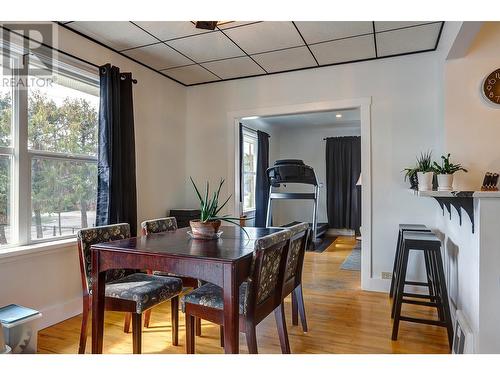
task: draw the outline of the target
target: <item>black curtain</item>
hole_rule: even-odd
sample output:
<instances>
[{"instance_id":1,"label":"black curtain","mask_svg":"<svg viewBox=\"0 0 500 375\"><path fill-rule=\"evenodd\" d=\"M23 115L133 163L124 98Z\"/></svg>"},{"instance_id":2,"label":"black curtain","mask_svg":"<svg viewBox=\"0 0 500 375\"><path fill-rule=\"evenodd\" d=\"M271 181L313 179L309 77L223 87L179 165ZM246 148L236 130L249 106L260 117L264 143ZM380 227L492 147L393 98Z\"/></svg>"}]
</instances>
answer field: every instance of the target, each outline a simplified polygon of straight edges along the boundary
<instances>
[{"instance_id":1,"label":"black curtain","mask_svg":"<svg viewBox=\"0 0 500 375\"><path fill-rule=\"evenodd\" d=\"M359 229L361 224L361 187L356 185L361 172L361 150L360 137L335 137L326 139L326 173L327 195L327 207L328 223L330 228L347 228L352 229L359 233Z\"/></svg>"},{"instance_id":2,"label":"black curtain","mask_svg":"<svg viewBox=\"0 0 500 375\"><path fill-rule=\"evenodd\" d=\"M261 131L257 131L257 139L258 143L257 150L256 186L255 199L256 199L255 226L258 227L266 227L266 222L267 208L269 193L269 186L266 171L269 166L269 135L266 133Z\"/></svg>"},{"instance_id":3,"label":"black curtain","mask_svg":"<svg viewBox=\"0 0 500 375\"><path fill-rule=\"evenodd\" d=\"M243 188L244 184L243 177L243 126L240 122L239 125L239 160L240 170L239 175L240 187L239 191L240 195L240 199L241 209L243 209L243 204L242 206L244 189Z\"/></svg>"},{"instance_id":4,"label":"black curtain","mask_svg":"<svg viewBox=\"0 0 500 375\"><path fill-rule=\"evenodd\" d=\"M100 68L100 97L98 143L98 177L96 225L105 225L125 222L130 224L132 236L137 234L136 167L135 162L135 144L132 87L132 78L131 73L121 73L118 67L107 64Z\"/></svg>"}]
</instances>

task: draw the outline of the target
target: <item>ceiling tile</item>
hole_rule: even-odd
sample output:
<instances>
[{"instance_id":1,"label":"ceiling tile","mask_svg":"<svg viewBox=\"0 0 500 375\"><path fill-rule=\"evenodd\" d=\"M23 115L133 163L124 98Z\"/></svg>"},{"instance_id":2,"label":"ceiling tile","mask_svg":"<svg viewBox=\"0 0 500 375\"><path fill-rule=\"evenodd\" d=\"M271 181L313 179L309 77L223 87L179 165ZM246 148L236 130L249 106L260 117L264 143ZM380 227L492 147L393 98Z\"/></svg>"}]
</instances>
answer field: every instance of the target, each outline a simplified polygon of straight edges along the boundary
<instances>
[{"instance_id":1,"label":"ceiling tile","mask_svg":"<svg viewBox=\"0 0 500 375\"><path fill-rule=\"evenodd\" d=\"M203 62L220 59L243 56L245 54L220 31L212 32L175 40L166 43L194 60L197 62Z\"/></svg>"},{"instance_id":2,"label":"ceiling tile","mask_svg":"<svg viewBox=\"0 0 500 375\"><path fill-rule=\"evenodd\" d=\"M332 64L337 63L353 61L371 58L375 58L375 51L373 35L356 37L329 42L312 45L310 47L320 65Z\"/></svg>"},{"instance_id":3,"label":"ceiling tile","mask_svg":"<svg viewBox=\"0 0 500 375\"><path fill-rule=\"evenodd\" d=\"M191 65L161 71L167 75L187 85L205 82L220 80L219 78L202 67L198 65Z\"/></svg>"},{"instance_id":4,"label":"ceiling tile","mask_svg":"<svg viewBox=\"0 0 500 375\"><path fill-rule=\"evenodd\" d=\"M163 43L160 43L126 51L123 53L149 66L159 70L185 65L188 65L194 63L192 61Z\"/></svg>"},{"instance_id":5,"label":"ceiling tile","mask_svg":"<svg viewBox=\"0 0 500 375\"><path fill-rule=\"evenodd\" d=\"M88 36L108 46L117 50L122 50L154 43L158 41L153 37L128 21L75 21L67 25L67 26Z\"/></svg>"},{"instance_id":6,"label":"ceiling tile","mask_svg":"<svg viewBox=\"0 0 500 375\"><path fill-rule=\"evenodd\" d=\"M261 54L257 54L252 56L261 66L269 72L274 72L297 69L308 67L316 66L316 62L307 48L308 47L299 47L265 53Z\"/></svg>"},{"instance_id":7,"label":"ceiling tile","mask_svg":"<svg viewBox=\"0 0 500 375\"><path fill-rule=\"evenodd\" d=\"M259 21L230 21L232 22L225 23L219 26L217 27L222 30L230 28L237 27L249 24L261 22Z\"/></svg>"},{"instance_id":8,"label":"ceiling tile","mask_svg":"<svg viewBox=\"0 0 500 375\"><path fill-rule=\"evenodd\" d=\"M245 56L241 57L216 61L202 64L204 66L212 72L216 74L223 79L227 79L261 74L265 74L265 71L258 66L251 58Z\"/></svg>"},{"instance_id":9,"label":"ceiling tile","mask_svg":"<svg viewBox=\"0 0 500 375\"><path fill-rule=\"evenodd\" d=\"M426 50L434 48L438 37L441 24L437 23L435 24L431 24L385 32L376 34L377 42L377 49L379 57L399 54Z\"/></svg>"},{"instance_id":10,"label":"ceiling tile","mask_svg":"<svg viewBox=\"0 0 500 375\"><path fill-rule=\"evenodd\" d=\"M304 21L300 22L295 22L295 23L305 40L309 44L321 42L330 40L343 38L370 33L373 33L373 23L365 21Z\"/></svg>"},{"instance_id":11,"label":"ceiling tile","mask_svg":"<svg viewBox=\"0 0 500 375\"><path fill-rule=\"evenodd\" d=\"M192 22L188 21L139 21L134 23L143 28L155 36L159 39L164 41L167 40L172 39L205 33L211 31L196 28Z\"/></svg>"},{"instance_id":12,"label":"ceiling tile","mask_svg":"<svg viewBox=\"0 0 500 375\"><path fill-rule=\"evenodd\" d=\"M416 26L422 24L428 23L428 21L400 21L402 22L396 21L378 21L380 22L375 22L375 31L378 32L390 30L407 27Z\"/></svg>"},{"instance_id":13,"label":"ceiling tile","mask_svg":"<svg viewBox=\"0 0 500 375\"><path fill-rule=\"evenodd\" d=\"M248 54L253 54L304 45L303 41L292 22L262 22L225 30L225 33Z\"/></svg>"}]
</instances>

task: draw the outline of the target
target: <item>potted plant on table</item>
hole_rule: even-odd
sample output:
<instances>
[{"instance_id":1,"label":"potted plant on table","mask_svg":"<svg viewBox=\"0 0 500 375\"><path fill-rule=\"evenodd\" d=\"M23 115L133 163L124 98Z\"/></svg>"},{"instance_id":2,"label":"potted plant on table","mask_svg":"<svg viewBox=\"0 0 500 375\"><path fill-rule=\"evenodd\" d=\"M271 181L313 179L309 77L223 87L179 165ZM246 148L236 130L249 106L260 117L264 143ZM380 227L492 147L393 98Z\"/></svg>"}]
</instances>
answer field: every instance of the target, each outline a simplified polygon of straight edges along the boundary
<instances>
[{"instance_id":1,"label":"potted plant on table","mask_svg":"<svg viewBox=\"0 0 500 375\"><path fill-rule=\"evenodd\" d=\"M463 168L461 164L454 164L450 162L450 152L445 156L441 156L441 166L436 162L433 163L433 169L437 176L438 184L438 191L451 191L453 182L454 173L460 171L468 172L465 168Z\"/></svg>"},{"instance_id":2,"label":"potted plant on table","mask_svg":"<svg viewBox=\"0 0 500 375\"><path fill-rule=\"evenodd\" d=\"M235 218L228 215L219 215L220 212L228 202L231 197L231 195L219 206L219 198L220 192L225 180L221 178L217 189L210 195L209 183L207 180L204 198L201 193L191 176L190 179L200 203L200 219L190 220L191 236L196 239L215 239L220 237L219 229L222 221L228 222L239 226L246 233L245 229L239 224L240 218Z\"/></svg>"},{"instance_id":3,"label":"potted plant on table","mask_svg":"<svg viewBox=\"0 0 500 375\"><path fill-rule=\"evenodd\" d=\"M417 157L417 163L415 167L405 169L405 180L408 179L410 180L411 188L416 189L418 185L418 190L423 191L432 190L432 185L433 181L434 171L432 163L432 152L429 151L425 153L421 153L419 157Z\"/></svg>"}]
</instances>

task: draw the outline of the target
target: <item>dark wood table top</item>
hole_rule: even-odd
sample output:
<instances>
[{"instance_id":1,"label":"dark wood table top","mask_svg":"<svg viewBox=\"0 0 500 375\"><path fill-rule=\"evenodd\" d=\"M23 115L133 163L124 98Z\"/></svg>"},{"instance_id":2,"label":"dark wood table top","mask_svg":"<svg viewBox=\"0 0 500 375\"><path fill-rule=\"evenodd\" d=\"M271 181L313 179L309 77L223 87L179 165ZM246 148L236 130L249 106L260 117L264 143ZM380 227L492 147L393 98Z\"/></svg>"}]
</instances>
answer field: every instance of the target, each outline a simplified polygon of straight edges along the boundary
<instances>
[{"instance_id":1,"label":"dark wood table top","mask_svg":"<svg viewBox=\"0 0 500 375\"><path fill-rule=\"evenodd\" d=\"M187 232L191 228L184 228L174 231L161 233L98 244L91 247L98 249L105 249L119 252L162 255L169 256L190 257L211 259L223 261L233 261L244 257L253 252L255 239L284 230L277 228L265 228L245 227L248 237L241 228L234 226L221 226L220 229L223 232L221 238L217 240L197 240L191 239Z\"/></svg>"}]
</instances>

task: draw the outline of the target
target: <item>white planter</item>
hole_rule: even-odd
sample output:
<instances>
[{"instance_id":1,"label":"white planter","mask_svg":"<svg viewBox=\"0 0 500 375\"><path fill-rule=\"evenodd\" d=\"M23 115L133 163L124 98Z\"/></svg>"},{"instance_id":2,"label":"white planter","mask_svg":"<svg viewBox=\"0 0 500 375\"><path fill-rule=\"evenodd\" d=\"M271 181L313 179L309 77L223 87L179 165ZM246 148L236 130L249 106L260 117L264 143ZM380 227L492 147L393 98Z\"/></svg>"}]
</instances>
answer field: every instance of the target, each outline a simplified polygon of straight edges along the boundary
<instances>
[{"instance_id":1,"label":"white planter","mask_svg":"<svg viewBox=\"0 0 500 375\"><path fill-rule=\"evenodd\" d=\"M437 176L438 186L438 190L441 191L452 191L453 178L453 174L438 174Z\"/></svg>"},{"instance_id":2,"label":"white planter","mask_svg":"<svg viewBox=\"0 0 500 375\"><path fill-rule=\"evenodd\" d=\"M417 172L418 184L418 190L421 191L428 191L432 190L433 174L433 172Z\"/></svg>"}]
</instances>

